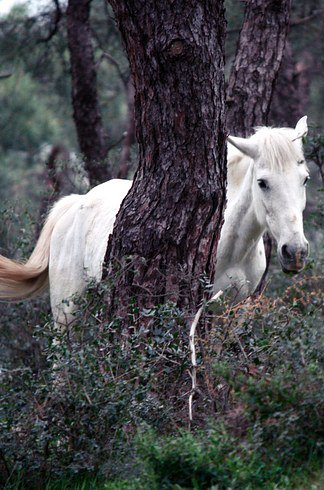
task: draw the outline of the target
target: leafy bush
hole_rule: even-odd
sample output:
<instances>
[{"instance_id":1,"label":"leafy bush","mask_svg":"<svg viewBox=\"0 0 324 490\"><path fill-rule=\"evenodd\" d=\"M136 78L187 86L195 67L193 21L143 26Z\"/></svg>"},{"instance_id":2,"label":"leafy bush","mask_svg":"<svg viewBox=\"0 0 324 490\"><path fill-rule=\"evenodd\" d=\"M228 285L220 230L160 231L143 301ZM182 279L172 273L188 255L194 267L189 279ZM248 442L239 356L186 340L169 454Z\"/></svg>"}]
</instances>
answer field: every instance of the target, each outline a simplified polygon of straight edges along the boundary
<instances>
[{"instance_id":1,"label":"leafy bush","mask_svg":"<svg viewBox=\"0 0 324 490\"><path fill-rule=\"evenodd\" d=\"M10 331L17 333L6 340L16 354L3 359L0 390L0 478L7 488L92 488L121 489L200 488L294 488L296 467L305 472L305 461L312 468L322 452L323 395L320 381L323 376L323 355L321 351L323 323L320 315L323 297L320 290L321 278L312 275L311 269L302 280L296 279L278 299L261 298L232 307L223 302L218 316L205 314L201 319L197 333L198 390L194 397L192 433L183 432L188 425L188 399L191 389L188 329L193 316L170 303L140 312L134 302L129 309L129 329L122 331L119 318L107 322L106 299L109 292L109 282L90 286L84 298L73 298L78 307L74 331L58 334L49 322L39 318L40 302L1 307L2 338ZM24 255L28 241L22 233L16 253ZM96 483L89 479L92 474L100 479ZM110 484L102 483L101 478L109 478ZM34 337L29 333L34 325ZM121 474L127 480L119 481Z\"/></svg>"},{"instance_id":2,"label":"leafy bush","mask_svg":"<svg viewBox=\"0 0 324 490\"><path fill-rule=\"evenodd\" d=\"M143 318L154 318L150 332L142 325L134 325L127 334L120 332L119 321L101 322L98 317L104 305L105 285L89 289L87 298L79 301L79 314L83 324L77 322L73 335L53 333L50 324L38 329L37 335L45 348L45 368L38 370L20 368L2 373L0 410L1 414L0 439L2 454L4 480L13 471L27 482L34 484L41 478L43 482L50 478L63 477L70 474L86 475L92 472L96 474L115 475L129 464L124 462L126 456L131 459L131 441L138 425L144 422L150 426L158 428L172 426L177 403L169 403L173 395L168 383L175 386L187 366L187 340L184 333L182 313L171 303L145 312Z\"/></svg>"},{"instance_id":3,"label":"leafy bush","mask_svg":"<svg viewBox=\"0 0 324 490\"><path fill-rule=\"evenodd\" d=\"M177 437L158 438L155 433L147 433L139 440L139 455L145 466L142 479L138 481L136 488L159 489L216 489L252 489L289 488L289 479L287 475L287 470L278 458L271 461L255 448L255 442L249 439L245 441L239 441L224 427L217 425L208 430L200 431L195 434L184 432Z\"/></svg>"},{"instance_id":4,"label":"leafy bush","mask_svg":"<svg viewBox=\"0 0 324 490\"><path fill-rule=\"evenodd\" d=\"M243 303L235 308L229 308L215 321L212 330L207 319L200 333L201 341L200 390L205 392L196 403L196 420L201 421L200 409L205 410L205 427L193 433L185 432L165 437L151 431L142 432L137 442L138 459L144 465L139 479L133 481L130 488L165 489L216 489L297 488L299 477L317 466L323 452L323 429L324 401L322 385L323 373L323 355L321 349L323 337L323 325L320 313L322 296L319 291L320 277L299 281L287 290L285 296L276 301L263 298L256 303ZM208 396L216 401L216 413L206 426L206 413L211 415L204 400ZM106 486L114 490L127 488L126 482Z\"/></svg>"},{"instance_id":5,"label":"leafy bush","mask_svg":"<svg viewBox=\"0 0 324 490\"><path fill-rule=\"evenodd\" d=\"M214 364L214 374L229 385L234 407L239 407L248 421L248 426L253 428L254 439L266 448L266 452L277 452L283 462L288 461L292 463L294 458L301 460L313 453L320 452L323 433L324 400L321 380L323 376L323 325L321 314L323 296L318 288L321 282L321 278L312 278L307 281L303 280L287 289L285 296L281 300L271 301L261 301L259 305L253 304L253 315L250 306L245 310L240 308L235 312L236 320L233 326L234 341L233 348L239 342L239 352L235 357L231 355L233 338L229 336L218 363Z\"/></svg>"}]
</instances>

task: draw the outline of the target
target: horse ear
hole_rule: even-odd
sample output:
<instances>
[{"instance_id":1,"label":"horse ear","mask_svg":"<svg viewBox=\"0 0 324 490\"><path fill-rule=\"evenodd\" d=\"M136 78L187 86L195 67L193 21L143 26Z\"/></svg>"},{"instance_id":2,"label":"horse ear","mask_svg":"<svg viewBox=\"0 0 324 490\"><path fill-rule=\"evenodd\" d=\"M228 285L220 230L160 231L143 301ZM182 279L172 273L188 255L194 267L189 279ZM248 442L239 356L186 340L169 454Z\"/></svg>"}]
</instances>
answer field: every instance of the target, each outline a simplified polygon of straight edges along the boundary
<instances>
[{"instance_id":1,"label":"horse ear","mask_svg":"<svg viewBox=\"0 0 324 490\"><path fill-rule=\"evenodd\" d=\"M295 139L297 139L301 138L306 135L308 131L307 120L307 116L303 116L297 123L295 128L295 132L296 134Z\"/></svg>"},{"instance_id":2,"label":"horse ear","mask_svg":"<svg viewBox=\"0 0 324 490\"><path fill-rule=\"evenodd\" d=\"M234 146L244 154L248 156L253 159L256 159L258 155L259 154L257 145L249 140L249 139L242 138L240 137L228 136L228 142Z\"/></svg>"}]
</instances>

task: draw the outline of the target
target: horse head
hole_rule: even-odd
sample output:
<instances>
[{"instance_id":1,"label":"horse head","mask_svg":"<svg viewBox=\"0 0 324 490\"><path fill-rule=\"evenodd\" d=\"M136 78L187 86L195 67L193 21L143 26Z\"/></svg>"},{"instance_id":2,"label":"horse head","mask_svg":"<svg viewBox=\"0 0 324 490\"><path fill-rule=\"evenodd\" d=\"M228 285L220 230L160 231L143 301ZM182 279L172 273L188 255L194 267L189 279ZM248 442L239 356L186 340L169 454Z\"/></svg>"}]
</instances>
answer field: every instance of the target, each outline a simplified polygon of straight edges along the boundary
<instances>
[{"instance_id":1,"label":"horse head","mask_svg":"<svg viewBox=\"0 0 324 490\"><path fill-rule=\"evenodd\" d=\"M228 141L245 154L251 158L252 174L251 192L253 197L252 201L258 221L261 227L270 232L277 242L277 250L279 261L284 272L298 273L304 268L308 254L308 243L304 235L303 226L303 213L306 203L306 193L305 189L309 176L302 148L302 138L307 132L307 116L303 116L298 122L295 128L270 128L264 127L257 129L255 134L249 138L229 137Z\"/></svg>"}]
</instances>

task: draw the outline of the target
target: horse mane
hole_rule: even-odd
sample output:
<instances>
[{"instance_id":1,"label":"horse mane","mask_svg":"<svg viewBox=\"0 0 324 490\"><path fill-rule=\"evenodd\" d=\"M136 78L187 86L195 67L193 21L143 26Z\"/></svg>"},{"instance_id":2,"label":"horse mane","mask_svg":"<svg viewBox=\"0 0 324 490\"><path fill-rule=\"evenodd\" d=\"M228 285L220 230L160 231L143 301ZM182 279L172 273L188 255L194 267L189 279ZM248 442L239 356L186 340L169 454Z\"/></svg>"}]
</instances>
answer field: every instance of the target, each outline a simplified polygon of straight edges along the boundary
<instances>
[{"instance_id":1,"label":"horse mane","mask_svg":"<svg viewBox=\"0 0 324 490\"><path fill-rule=\"evenodd\" d=\"M282 172L289 168L303 158L301 140L297 140L293 141L295 134L293 129L288 128L257 127L255 134L250 137L250 140L256 142L260 151L260 159L263 165L269 166L271 170Z\"/></svg>"}]
</instances>

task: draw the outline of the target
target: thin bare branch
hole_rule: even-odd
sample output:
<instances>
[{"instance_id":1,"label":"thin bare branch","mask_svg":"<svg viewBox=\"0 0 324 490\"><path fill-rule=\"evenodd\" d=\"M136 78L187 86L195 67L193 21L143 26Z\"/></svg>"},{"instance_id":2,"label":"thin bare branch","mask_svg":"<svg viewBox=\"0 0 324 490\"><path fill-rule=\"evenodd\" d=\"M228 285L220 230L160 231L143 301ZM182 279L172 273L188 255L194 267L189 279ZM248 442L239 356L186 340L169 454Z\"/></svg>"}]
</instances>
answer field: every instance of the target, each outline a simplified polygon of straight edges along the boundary
<instances>
[{"instance_id":1,"label":"thin bare branch","mask_svg":"<svg viewBox=\"0 0 324 490\"><path fill-rule=\"evenodd\" d=\"M46 43L52 39L58 31L60 22L62 17L62 12L59 0L53 0L55 7L55 14L53 23L47 36L38 40L37 43Z\"/></svg>"},{"instance_id":2,"label":"thin bare branch","mask_svg":"<svg viewBox=\"0 0 324 490\"><path fill-rule=\"evenodd\" d=\"M322 9L318 9L313 11L310 15L303 18L296 19L292 20L290 26L295 26L299 25L304 24L316 18L324 13L324 8Z\"/></svg>"},{"instance_id":3,"label":"thin bare branch","mask_svg":"<svg viewBox=\"0 0 324 490\"><path fill-rule=\"evenodd\" d=\"M107 52L103 52L99 58L96 63L96 69L100 63L105 59L106 59L115 67L118 74L123 83L126 90L127 90L128 81L129 77L128 74L123 73L118 62L117 62L115 58L108 53Z\"/></svg>"},{"instance_id":4,"label":"thin bare branch","mask_svg":"<svg viewBox=\"0 0 324 490\"><path fill-rule=\"evenodd\" d=\"M290 25L290 27L293 27L307 23L313 20L324 13L324 9L316 9L318 10L314 10L311 14L307 16L302 18L298 18L291 20ZM241 28L242 27L237 28L228 29L227 31L227 35L230 34L236 34L240 32Z\"/></svg>"},{"instance_id":5,"label":"thin bare branch","mask_svg":"<svg viewBox=\"0 0 324 490\"><path fill-rule=\"evenodd\" d=\"M193 371L189 372L192 382L192 386L189 397L189 427L190 429L193 419L193 407L192 409L194 395L197 393L197 363L196 358L195 335L197 326L201 316L206 307L211 304L216 302L223 293L223 291L221 290L213 296L208 302L200 307L197 312L191 325L189 336L189 342L191 354L191 360L192 370Z\"/></svg>"}]
</instances>

